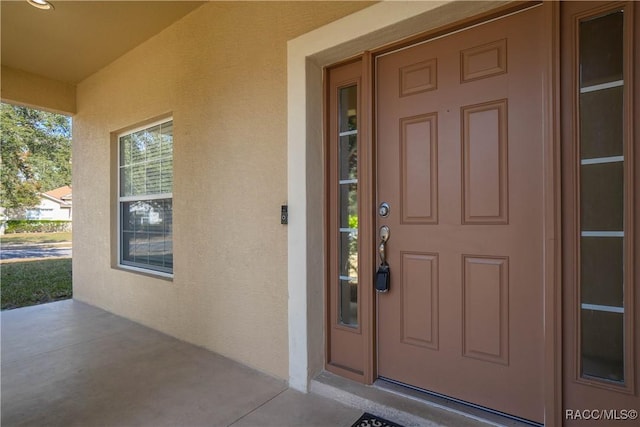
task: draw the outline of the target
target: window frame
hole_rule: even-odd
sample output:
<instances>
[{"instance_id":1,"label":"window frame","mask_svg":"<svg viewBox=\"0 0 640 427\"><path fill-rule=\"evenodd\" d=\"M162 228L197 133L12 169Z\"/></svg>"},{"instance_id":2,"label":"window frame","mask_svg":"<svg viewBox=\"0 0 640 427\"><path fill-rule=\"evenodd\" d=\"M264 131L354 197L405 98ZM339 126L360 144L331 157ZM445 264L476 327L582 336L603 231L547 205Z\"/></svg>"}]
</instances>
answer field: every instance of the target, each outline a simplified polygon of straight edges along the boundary
<instances>
[{"instance_id":1,"label":"window frame","mask_svg":"<svg viewBox=\"0 0 640 427\"><path fill-rule=\"evenodd\" d=\"M171 141L172 152L171 156L172 162L172 177L171 192L165 193L155 193L151 195L147 194L132 196L121 196L121 170L122 166L121 151L121 139L128 135L134 134L138 132L169 123L173 126L174 121L173 116L168 116L155 120L115 133L117 157L117 161L115 166L117 179L116 198L116 229L117 257L116 264L118 268L144 274L165 278L172 279L174 275L174 267L169 268L147 264L136 264L123 260L123 204L130 202L152 200L161 200L170 199L172 204L171 212L173 218L173 181L174 177L173 160L174 138L172 132L172 143ZM171 234L173 238L173 229Z\"/></svg>"}]
</instances>

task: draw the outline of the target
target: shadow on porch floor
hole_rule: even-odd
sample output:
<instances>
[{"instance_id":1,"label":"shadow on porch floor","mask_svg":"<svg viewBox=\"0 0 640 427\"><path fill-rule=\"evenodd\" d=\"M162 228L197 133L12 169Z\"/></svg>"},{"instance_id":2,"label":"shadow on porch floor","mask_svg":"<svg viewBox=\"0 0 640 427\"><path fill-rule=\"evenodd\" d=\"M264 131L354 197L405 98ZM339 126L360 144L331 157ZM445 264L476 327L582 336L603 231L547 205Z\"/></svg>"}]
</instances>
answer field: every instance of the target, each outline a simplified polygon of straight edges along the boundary
<instances>
[{"instance_id":1,"label":"shadow on porch floor","mask_svg":"<svg viewBox=\"0 0 640 427\"><path fill-rule=\"evenodd\" d=\"M125 319L77 301L68 300L60 302L1 312L2 373L1 426L205 426L349 426L361 415L360 411L325 398L288 389L284 382L258 372L211 352L180 341Z\"/></svg>"}]
</instances>

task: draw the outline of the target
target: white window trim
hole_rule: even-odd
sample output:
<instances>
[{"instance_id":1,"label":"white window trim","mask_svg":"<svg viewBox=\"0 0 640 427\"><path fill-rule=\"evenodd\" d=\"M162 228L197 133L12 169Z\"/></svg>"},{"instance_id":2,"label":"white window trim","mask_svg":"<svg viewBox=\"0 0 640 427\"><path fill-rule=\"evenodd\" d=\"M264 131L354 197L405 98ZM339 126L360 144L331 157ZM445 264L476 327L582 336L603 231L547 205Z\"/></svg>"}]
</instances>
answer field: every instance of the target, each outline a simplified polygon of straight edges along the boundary
<instances>
[{"instance_id":1,"label":"white window trim","mask_svg":"<svg viewBox=\"0 0 640 427\"><path fill-rule=\"evenodd\" d=\"M117 174L117 227L116 231L117 235L117 267L121 269L159 277L172 279L174 276L173 267L171 272L167 272L149 268L134 266L122 263L122 215L121 206L122 202L133 201L163 199L169 198L173 200L173 192L169 193L161 193L154 195L128 196L121 196L121 175L120 171L121 167L121 160L120 139L125 136L169 122L173 122L173 115L141 126L138 126L116 134L117 164L116 163Z\"/></svg>"}]
</instances>

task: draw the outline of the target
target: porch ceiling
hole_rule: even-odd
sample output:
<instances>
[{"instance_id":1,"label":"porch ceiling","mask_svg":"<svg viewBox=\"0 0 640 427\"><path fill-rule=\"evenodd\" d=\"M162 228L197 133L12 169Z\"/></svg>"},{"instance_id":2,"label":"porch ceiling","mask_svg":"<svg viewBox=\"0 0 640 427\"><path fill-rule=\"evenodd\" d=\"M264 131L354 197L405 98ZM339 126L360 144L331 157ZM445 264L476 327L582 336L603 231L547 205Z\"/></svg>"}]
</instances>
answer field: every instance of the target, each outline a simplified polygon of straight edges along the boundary
<instances>
[{"instance_id":1,"label":"porch ceiling","mask_svg":"<svg viewBox=\"0 0 640 427\"><path fill-rule=\"evenodd\" d=\"M55 9L47 11L38 9L28 4L26 0L2 0L0 4L1 10L1 62L3 66L42 76L48 79L75 84L102 68L117 58L178 20L205 2L201 1L74 1L50 0Z\"/></svg>"}]
</instances>

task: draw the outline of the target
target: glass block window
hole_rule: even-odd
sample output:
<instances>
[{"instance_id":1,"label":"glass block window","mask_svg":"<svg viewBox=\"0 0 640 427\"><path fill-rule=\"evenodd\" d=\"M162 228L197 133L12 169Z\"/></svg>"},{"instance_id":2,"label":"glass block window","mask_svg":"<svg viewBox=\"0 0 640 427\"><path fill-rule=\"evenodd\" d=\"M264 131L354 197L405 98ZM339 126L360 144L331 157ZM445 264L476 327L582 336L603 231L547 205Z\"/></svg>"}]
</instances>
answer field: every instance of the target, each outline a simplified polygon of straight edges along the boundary
<instances>
[{"instance_id":1,"label":"glass block window","mask_svg":"<svg viewBox=\"0 0 640 427\"><path fill-rule=\"evenodd\" d=\"M118 135L119 161L119 262L121 266L152 271L168 275L173 274L172 221L173 157L173 121L169 120L153 124L147 127Z\"/></svg>"}]
</instances>

